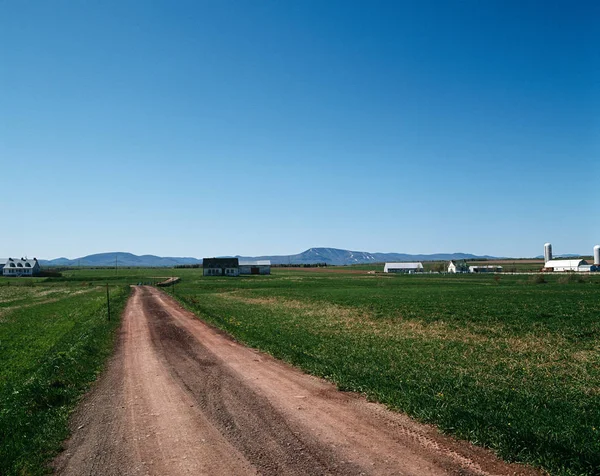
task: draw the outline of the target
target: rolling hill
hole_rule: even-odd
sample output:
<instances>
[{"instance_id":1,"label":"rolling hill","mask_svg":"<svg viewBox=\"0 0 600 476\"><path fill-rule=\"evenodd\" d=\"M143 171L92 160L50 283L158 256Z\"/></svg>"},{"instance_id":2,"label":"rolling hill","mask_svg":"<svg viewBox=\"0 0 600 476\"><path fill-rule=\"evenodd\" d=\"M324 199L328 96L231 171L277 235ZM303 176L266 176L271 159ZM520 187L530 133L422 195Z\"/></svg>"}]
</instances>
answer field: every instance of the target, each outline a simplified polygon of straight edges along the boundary
<instances>
[{"instance_id":1,"label":"rolling hill","mask_svg":"<svg viewBox=\"0 0 600 476\"><path fill-rule=\"evenodd\" d=\"M235 256L241 259L252 260L271 260L272 264L307 264L326 263L330 265L342 265L363 264L396 261L426 261L476 259L495 259L491 256L481 256L464 253L412 254L398 253L375 253L320 247L322 248L311 248L301 253L292 255L280 255L249 257ZM49 260L40 260L41 265L47 267L68 267L72 266L93 267L112 267L116 265L123 267L171 267L179 265L186 265L201 264L203 260L191 257L161 257L153 255L145 255L139 256L131 253L121 252L94 254L74 259L60 258Z\"/></svg>"}]
</instances>

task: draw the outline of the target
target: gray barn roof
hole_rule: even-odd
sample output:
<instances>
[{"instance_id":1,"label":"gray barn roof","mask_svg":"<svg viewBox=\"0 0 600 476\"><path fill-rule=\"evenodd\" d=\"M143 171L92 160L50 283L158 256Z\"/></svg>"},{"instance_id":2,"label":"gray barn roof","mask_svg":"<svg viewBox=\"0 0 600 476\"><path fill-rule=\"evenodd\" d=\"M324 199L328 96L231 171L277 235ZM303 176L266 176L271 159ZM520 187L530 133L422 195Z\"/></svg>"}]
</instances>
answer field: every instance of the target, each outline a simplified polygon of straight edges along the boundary
<instances>
[{"instance_id":1,"label":"gray barn roof","mask_svg":"<svg viewBox=\"0 0 600 476\"><path fill-rule=\"evenodd\" d=\"M401 262L397 263L385 263L385 268L388 269L422 269L423 267L422 263L418 262Z\"/></svg>"},{"instance_id":2,"label":"gray barn roof","mask_svg":"<svg viewBox=\"0 0 600 476\"><path fill-rule=\"evenodd\" d=\"M238 268L239 266L238 258L203 258L203 268Z\"/></svg>"},{"instance_id":3,"label":"gray barn roof","mask_svg":"<svg viewBox=\"0 0 600 476\"><path fill-rule=\"evenodd\" d=\"M0 259L0 267L21 268L34 268L37 263L38 263L36 259L27 259L23 258L19 259L13 258L9 258L5 259Z\"/></svg>"}]
</instances>

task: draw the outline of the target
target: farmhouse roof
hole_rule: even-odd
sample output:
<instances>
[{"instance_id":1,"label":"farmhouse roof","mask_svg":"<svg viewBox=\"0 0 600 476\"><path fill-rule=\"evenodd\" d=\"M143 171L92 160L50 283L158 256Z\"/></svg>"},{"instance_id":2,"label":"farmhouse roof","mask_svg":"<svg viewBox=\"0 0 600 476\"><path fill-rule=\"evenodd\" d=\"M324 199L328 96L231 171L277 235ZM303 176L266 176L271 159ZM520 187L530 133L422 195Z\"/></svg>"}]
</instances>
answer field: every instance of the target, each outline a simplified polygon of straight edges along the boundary
<instances>
[{"instance_id":1,"label":"farmhouse roof","mask_svg":"<svg viewBox=\"0 0 600 476\"><path fill-rule=\"evenodd\" d=\"M388 269L422 269L423 267L422 263L418 262L403 262L399 263L385 263L385 268Z\"/></svg>"},{"instance_id":2,"label":"farmhouse roof","mask_svg":"<svg viewBox=\"0 0 600 476\"><path fill-rule=\"evenodd\" d=\"M576 267L581 265L585 265L588 263L582 259L572 259L568 260L551 260L545 263L545 268L564 267Z\"/></svg>"},{"instance_id":3,"label":"farmhouse roof","mask_svg":"<svg viewBox=\"0 0 600 476\"><path fill-rule=\"evenodd\" d=\"M19 259L11 258L5 259L0 259L0 267L28 268L34 268L37 263L37 259L27 259L23 258Z\"/></svg>"},{"instance_id":4,"label":"farmhouse roof","mask_svg":"<svg viewBox=\"0 0 600 476\"><path fill-rule=\"evenodd\" d=\"M237 268L239 265L238 258L203 258L203 268Z\"/></svg>"},{"instance_id":5,"label":"farmhouse roof","mask_svg":"<svg viewBox=\"0 0 600 476\"><path fill-rule=\"evenodd\" d=\"M269 266L271 265L271 261L269 260L243 260L239 261L239 266Z\"/></svg>"}]
</instances>

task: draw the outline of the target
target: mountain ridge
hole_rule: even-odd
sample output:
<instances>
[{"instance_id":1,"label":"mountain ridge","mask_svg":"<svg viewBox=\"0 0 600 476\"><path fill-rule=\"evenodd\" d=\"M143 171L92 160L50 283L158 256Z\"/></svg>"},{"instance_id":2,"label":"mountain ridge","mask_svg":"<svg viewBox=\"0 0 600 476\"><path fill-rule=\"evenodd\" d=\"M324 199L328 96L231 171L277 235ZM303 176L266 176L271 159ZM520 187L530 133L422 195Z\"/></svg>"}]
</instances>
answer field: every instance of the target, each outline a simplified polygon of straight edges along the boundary
<instances>
[{"instance_id":1,"label":"mountain ridge","mask_svg":"<svg viewBox=\"0 0 600 476\"><path fill-rule=\"evenodd\" d=\"M486 255L476 255L458 252L454 253L418 254L353 251L335 248L314 247L297 254L289 255L270 255L250 257L237 255L237 258L247 260L270 260L272 264L292 264L297 265L323 263L330 265L343 265L376 263L394 261L429 261L475 259L497 259L497 257ZM62 257L50 260L40 260L40 265L48 267L111 267L115 266L128 267L170 267L184 265L198 265L202 263L202 259L191 257L162 257L154 255L137 255L126 252L111 252L107 253L98 253L74 259L70 259Z\"/></svg>"}]
</instances>

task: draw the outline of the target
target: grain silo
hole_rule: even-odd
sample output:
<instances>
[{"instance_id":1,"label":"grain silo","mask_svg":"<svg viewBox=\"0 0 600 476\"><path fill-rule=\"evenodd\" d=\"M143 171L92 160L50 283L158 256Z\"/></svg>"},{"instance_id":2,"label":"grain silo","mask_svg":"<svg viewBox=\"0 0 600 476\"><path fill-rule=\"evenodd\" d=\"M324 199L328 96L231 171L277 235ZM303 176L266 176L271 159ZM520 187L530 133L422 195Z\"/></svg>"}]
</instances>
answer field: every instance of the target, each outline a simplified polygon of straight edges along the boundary
<instances>
[{"instance_id":1,"label":"grain silo","mask_svg":"<svg viewBox=\"0 0 600 476\"><path fill-rule=\"evenodd\" d=\"M595 245L593 251L594 249L593 257L594 255L594 265L599 266L600 266L600 245Z\"/></svg>"},{"instance_id":2,"label":"grain silo","mask_svg":"<svg viewBox=\"0 0 600 476\"><path fill-rule=\"evenodd\" d=\"M544 248L544 259L546 263L552 260L552 247L551 243L545 243Z\"/></svg>"}]
</instances>

